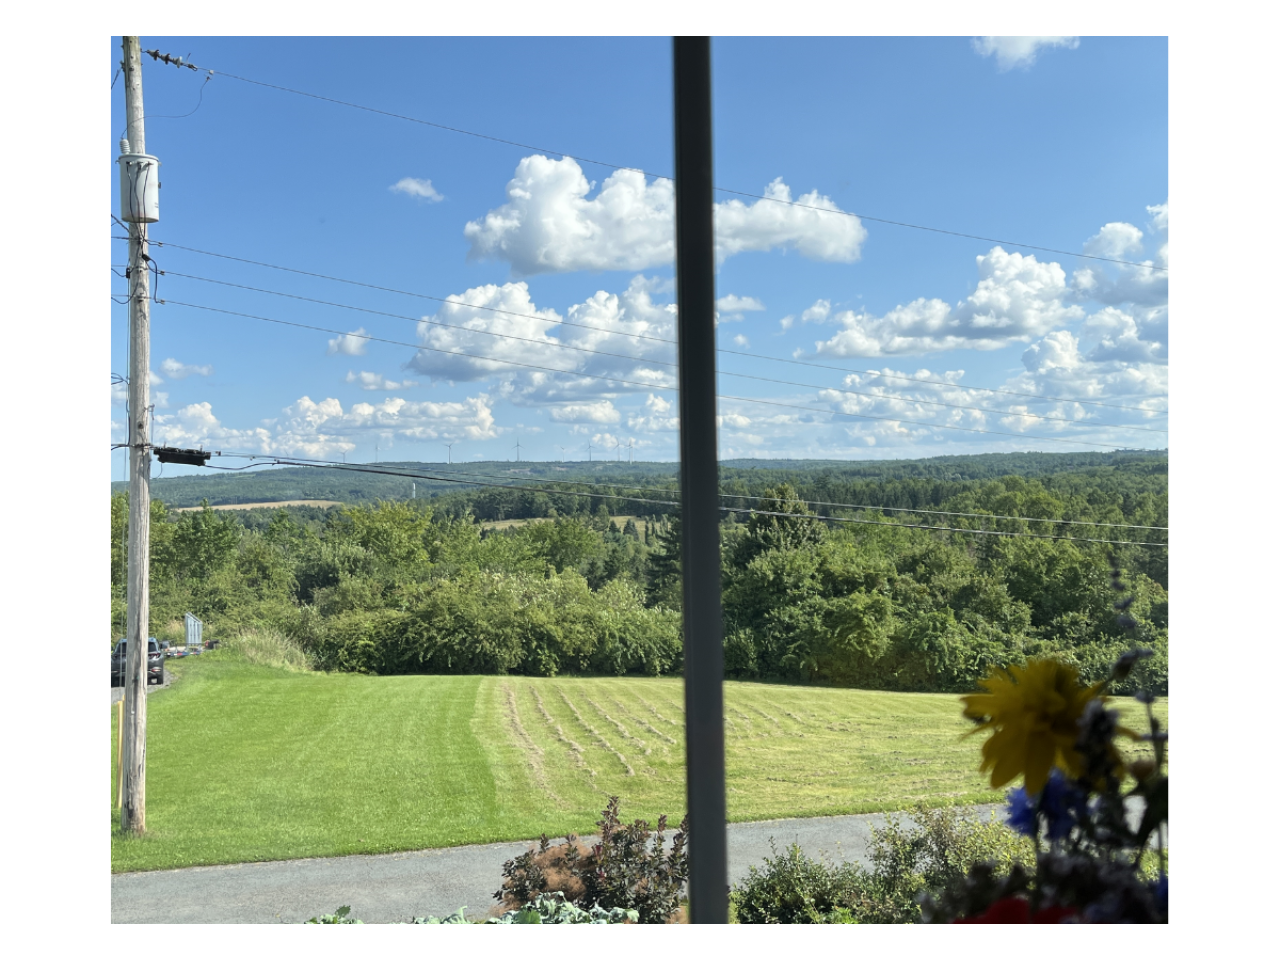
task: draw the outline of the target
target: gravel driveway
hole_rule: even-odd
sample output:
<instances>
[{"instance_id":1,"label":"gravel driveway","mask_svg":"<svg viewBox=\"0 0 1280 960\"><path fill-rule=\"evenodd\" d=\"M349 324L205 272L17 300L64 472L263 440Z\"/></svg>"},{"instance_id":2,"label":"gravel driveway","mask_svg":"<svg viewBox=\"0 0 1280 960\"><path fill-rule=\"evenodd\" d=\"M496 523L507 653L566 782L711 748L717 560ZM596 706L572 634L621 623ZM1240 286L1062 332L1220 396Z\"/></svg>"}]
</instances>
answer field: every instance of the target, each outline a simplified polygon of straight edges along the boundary
<instances>
[{"instance_id":1,"label":"gravel driveway","mask_svg":"<svg viewBox=\"0 0 1280 960\"><path fill-rule=\"evenodd\" d=\"M148 694L154 691L168 688L171 684L174 675L166 669L163 684L147 684L147 690ZM114 704L123 698L124 692L124 686L111 686L111 703Z\"/></svg>"}]
</instances>

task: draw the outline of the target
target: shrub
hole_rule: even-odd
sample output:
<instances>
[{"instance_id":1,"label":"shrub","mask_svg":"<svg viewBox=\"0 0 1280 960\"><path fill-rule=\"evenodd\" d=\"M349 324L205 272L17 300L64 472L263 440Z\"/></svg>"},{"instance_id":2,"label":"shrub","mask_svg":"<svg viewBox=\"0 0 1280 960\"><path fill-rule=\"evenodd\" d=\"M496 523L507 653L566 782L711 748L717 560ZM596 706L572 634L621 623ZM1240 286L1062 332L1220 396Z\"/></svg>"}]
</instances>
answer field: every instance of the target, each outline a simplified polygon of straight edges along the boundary
<instances>
[{"instance_id":1,"label":"shrub","mask_svg":"<svg viewBox=\"0 0 1280 960\"><path fill-rule=\"evenodd\" d=\"M636 911L640 923L666 923L676 915L689 868L686 848L687 818L672 837L670 849L664 849L667 820L665 815L659 818L655 831L641 818L628 825L619 819L620 798L614 796L602 812L600 841L589 848L574 835L569 835L563 844L552 847L544 834L538 847L506 862L503 867L504 884L493 896L507 908L530 903L543 894L558 893L575 905Z\"/></svg>"},{"instance_id":2,"label":"shrub","mask_svg":"<svg viewBox=\"0 0 1280 960\"><path fill-rule=\"evenodd\" d=\"M847 905L858 899L863 870L855 864L842 864L838 867L810 858L794 843L780 856L770 842L774 857L766 857L764 869L750 867L748 878L731 892L732 904L738 923L823 923L856 922Z\"/></svg>"},{"instance_id":3,"label":"shrub","mask_svg":"<svg viewBox=\"0 0 1280 960\"><path fill-rule=\"evenodd\" d=\"M915 923L921 921L920 897L945 889L964 877L972 864L987 863L994 874L1001 876L1035 862L1031 842L992 818L986 822L960 816L951 808L930 809L920 806L914 812L915 825L907 826L897 817L888 817L886 827L874 830L869 850L870 868L846 863L835 865L808 857L794 844L781 855L766 857L764 869L750 868L748 878L734 887L730 900L739 923Z\"/></svg>"}]
</instances>

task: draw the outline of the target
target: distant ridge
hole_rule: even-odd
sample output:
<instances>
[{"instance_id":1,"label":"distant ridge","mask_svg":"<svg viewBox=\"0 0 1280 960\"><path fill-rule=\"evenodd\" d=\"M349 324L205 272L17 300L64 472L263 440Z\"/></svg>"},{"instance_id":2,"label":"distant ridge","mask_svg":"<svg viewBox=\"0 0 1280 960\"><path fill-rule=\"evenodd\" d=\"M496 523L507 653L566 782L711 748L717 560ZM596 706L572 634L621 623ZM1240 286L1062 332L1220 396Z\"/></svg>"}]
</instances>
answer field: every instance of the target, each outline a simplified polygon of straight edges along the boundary
<instances>
[{"instance_id":1,"label":"distant ridge","mask_svg":"<svg viewBox=\"0 0 1280 960\"><path fill-rule=\"evenodd\" d=\"M721 462L722 482L729 484L736 480L757 482L810 481L820 478L978 480L1013 474L1030 477L1054 473L1122 468L1147 473L1168 473L1168 451L1138 451L1067 453L989 453L900 460L730 459ZM393 477L325 467L265 467L240 473L215 473L153 479L152 496L175 508L198 505L205 498L213 505L268 503L295 500L324 500L348 503L433 497L445 492L481 488L438 480ZM518 483L522 478L572 480L671 488L678 476L677 462L628 462L601 460L597 461L478 461L469 463L385 462L361 466L472 479L476 473L499 479L494 482ZM125 481L112 482L113 494L127 490Z\"/></svg>"}]
</instances>

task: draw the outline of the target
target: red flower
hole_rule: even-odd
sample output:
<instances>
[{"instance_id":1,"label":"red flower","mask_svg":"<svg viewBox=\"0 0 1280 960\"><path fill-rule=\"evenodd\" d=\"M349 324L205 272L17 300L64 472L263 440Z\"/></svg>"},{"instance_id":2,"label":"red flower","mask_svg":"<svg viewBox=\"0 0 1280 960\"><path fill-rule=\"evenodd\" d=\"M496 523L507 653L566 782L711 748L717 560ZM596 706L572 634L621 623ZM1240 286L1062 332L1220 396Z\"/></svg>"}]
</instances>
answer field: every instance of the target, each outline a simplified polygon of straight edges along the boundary
<instances>
[{"instance_id":1,"label":"red flower","mask_svg":"<svg viewBox=\"0 0 1280 960\"><path fill-rule=\"evenodd\" d=\"M1049 907L1032 914L1028 901L1020 897L1008 897L995 902L982 914L976 917L956 919L953 923L960 924L1044 923L1054 924L1066 922L1080 916L1074 908L1062 907Z\"/></svg>"}]
</instances>

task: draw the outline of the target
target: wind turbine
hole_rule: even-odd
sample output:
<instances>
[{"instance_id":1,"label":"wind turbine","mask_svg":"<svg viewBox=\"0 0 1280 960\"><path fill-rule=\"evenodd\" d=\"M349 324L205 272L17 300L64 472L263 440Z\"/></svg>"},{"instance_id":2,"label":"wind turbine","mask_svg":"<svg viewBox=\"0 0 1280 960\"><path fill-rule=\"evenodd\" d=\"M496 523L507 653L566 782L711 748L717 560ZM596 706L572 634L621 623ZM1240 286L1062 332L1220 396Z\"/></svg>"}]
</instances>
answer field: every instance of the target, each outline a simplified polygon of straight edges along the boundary
<instances>
[{"instance_id":1,"label":"wind turbine","mask_svg":"<svg viewBox=\"0 0 1280 960\"><path fill-rule=\"evenodd\" d=\"M561 462L564 462L564 457L567 452L567 448L557 445L557 448L561 450L562 454L562 458Z\"/></svg>"},{"instance_id":2,"label":"wind turbine","mask_svg":"<svg viewBox=\"0 0 1280 960\"><path fill-rule=\"evenodd\" d=\"M630 438L628 444L628 461L629 465L632 461L633 438Z\"/></svg>"},{"instance_id":3,"label":"wind turbine","mask_svg":"<svg viewBox=\"0 0 1280 960\"><path fill-rule=\"evenodd\" d=\"M588 441L588 459L590 463L592 460L592 445L591 441Z\"/></svg>"},{"instance_id":4,"label":"wind turbine","mask_svg":"<svg viewBox=\"0 0 1280 960\"><path fill-rule=\"evenodd\" d=\"M614 446L616 454L616 460L620 461L620 440L615 440Z\"/></svg>"},{"instance_id":5,"label":"wind turbine","mask_svg":"<svg viewBox=\"0 0 1280 960\"><path fill-rule=\"evenodd\" d=\"M514 448L517 453L517 462L520 462L520 453L521 445L517 437L517 443Z\"/></svg>"},{"instance_id":6,"label":"wind turbine","mask_svg":"<svg viewBox=\"0 0 1280 960\"><path fill-rule=\"evenodd\" d=\"M452 464L451 463L451 452L452 446L456 444L456 441L450 443L444 444L447 448L448 452L448 463Z\"/></svg>"}]
</instances>

